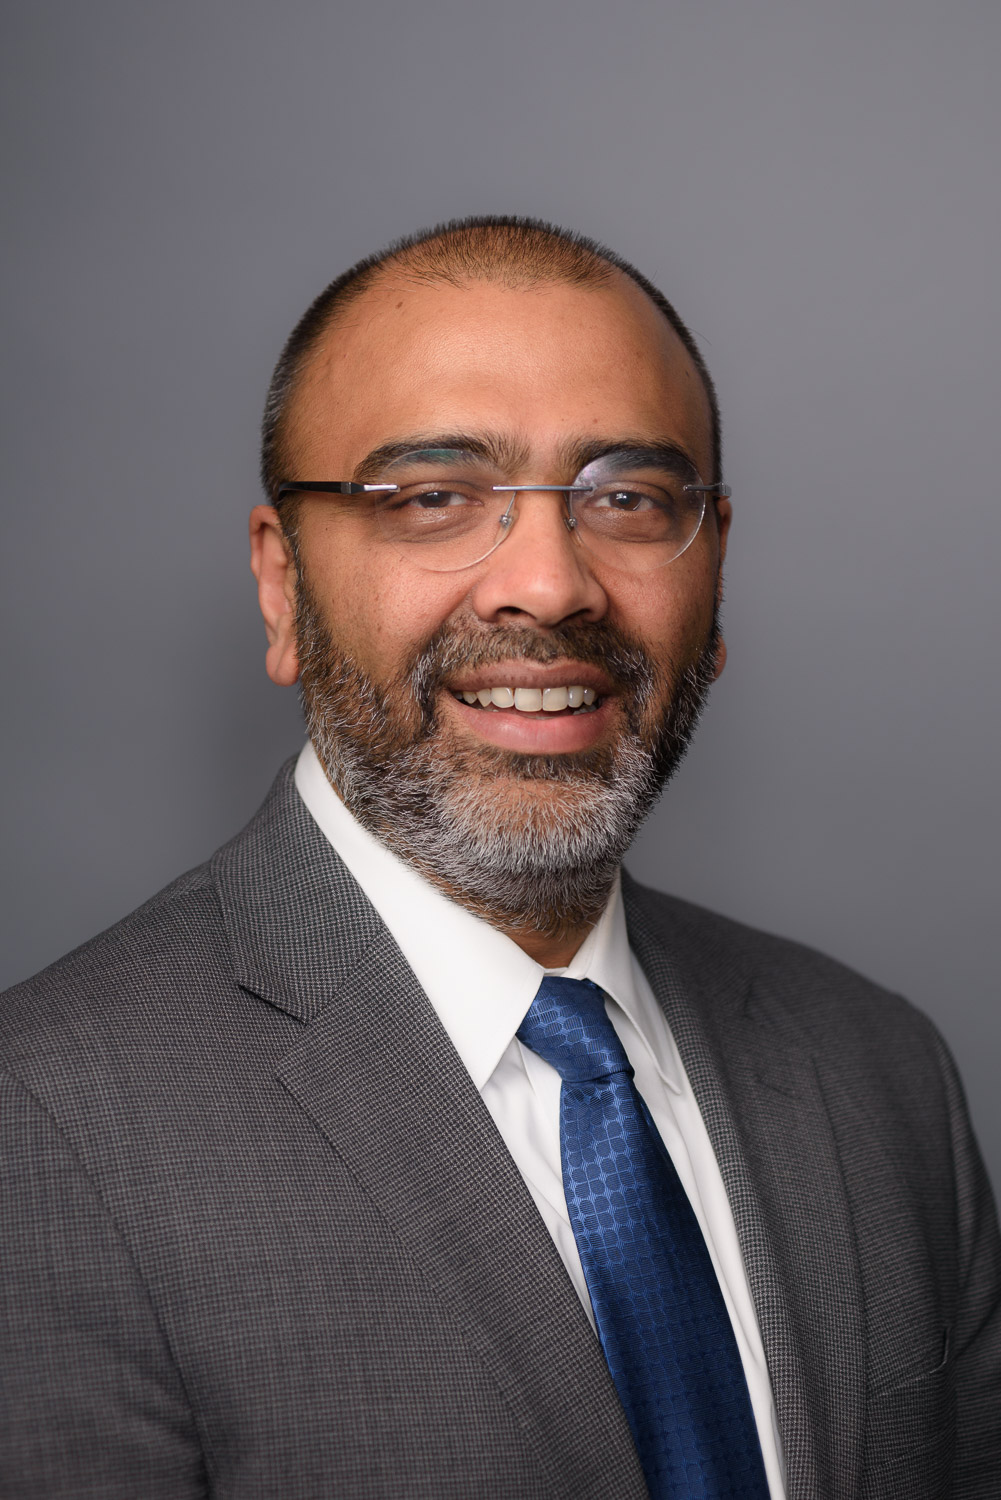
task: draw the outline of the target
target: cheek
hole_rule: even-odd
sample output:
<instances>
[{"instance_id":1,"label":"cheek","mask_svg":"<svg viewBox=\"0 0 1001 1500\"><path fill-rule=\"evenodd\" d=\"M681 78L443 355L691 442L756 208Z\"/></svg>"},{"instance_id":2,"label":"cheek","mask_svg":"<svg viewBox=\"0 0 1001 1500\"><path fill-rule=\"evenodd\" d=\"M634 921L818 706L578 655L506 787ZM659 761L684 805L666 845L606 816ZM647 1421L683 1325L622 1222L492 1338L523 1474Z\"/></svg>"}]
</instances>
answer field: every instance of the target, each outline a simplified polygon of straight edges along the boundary
<instances>
[{"instance_id":1,"label":"cheek","mask_svg":"<svg viewBox=\"0 0 1001 1500\"><path fill-rule=\"evenodd\" d=\"M700 653L711 625L715 600L716 568L706 559L694 557L688 562L684 556L664 568L648 574L631 575L617 587L608 580L605 586L611 602L610 616L618 626L635 639L657 660L670 660L683 668Z\"/></svg>"},{"instance_id":2,"label":"cheek","mask_svg":"<svg viewBox=\"0 0 1001 1500\"><path fill-rule=\"evenodd\" d=\"M328 559L327 566L309 571L310 586L335 642L379 681L388 681L411 654L428 640L461 602L467 588L454 577L427 573L382 555L374 557L365 549L343 549L335 565Z\"/></svg>"}]
</instances>

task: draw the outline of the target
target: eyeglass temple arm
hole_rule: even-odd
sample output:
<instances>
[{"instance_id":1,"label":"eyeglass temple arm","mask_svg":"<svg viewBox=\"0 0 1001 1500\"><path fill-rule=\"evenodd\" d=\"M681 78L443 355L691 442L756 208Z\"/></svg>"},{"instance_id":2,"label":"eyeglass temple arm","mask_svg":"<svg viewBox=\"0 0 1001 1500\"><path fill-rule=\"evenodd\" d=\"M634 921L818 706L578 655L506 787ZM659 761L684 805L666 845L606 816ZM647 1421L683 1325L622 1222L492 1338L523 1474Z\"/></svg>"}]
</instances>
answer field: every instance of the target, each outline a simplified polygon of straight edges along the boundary
<instances>
[{"instance_id":1,"label":"eyeglass temple arm","mask_svg":"<svg viewBox=\"0 0 1001 1500\"><path fill-rule=\"evenodd\" d=\"M300 492L321 493L333 493L351 495L380 492L387 493L396 493L400 486L393 484L365 484L352 482L316 481L304 481L302 482L281 482L277 488L276 496L279 500L288 494Z\"/></svg>"}]
</instances>

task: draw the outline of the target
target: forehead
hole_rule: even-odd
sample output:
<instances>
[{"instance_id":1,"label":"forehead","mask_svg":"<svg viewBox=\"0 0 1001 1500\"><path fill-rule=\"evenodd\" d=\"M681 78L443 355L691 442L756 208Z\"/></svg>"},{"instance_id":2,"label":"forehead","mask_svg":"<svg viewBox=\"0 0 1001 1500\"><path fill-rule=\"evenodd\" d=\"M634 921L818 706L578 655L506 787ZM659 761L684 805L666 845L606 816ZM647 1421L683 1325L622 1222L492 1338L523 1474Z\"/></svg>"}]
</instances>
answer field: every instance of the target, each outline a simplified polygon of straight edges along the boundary
<instances>
[{"instance_id":1,"label":"forehead","mask_svg":"<svg viewBox=\"0 0 1001 1500\"><path fill-rule=\"evenodd\" d=\"M616 270L608 284L582 286L548 283L522 287L479 281L460 285L411 283L397 274L384 276L340 313L321 338L307 361L294 396L288 430L300 477L346 478L375 447L416 434L487 431L509 434L538 464L565 448L568 440L618 436L673 441L690 453L700 471L707 474L711 458L710 411L702 381L680 339L657 308L631 280Z\"/></svg>"}]
</instances>

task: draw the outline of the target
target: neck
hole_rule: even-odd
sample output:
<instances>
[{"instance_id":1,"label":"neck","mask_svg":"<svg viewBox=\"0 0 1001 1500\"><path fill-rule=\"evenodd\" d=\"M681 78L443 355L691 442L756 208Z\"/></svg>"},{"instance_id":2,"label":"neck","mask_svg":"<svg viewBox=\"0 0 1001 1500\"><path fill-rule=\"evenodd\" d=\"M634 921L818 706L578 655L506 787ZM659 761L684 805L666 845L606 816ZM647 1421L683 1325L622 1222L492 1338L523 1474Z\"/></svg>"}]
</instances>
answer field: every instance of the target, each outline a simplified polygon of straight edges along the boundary
<instances>
[{"instance_id":1,"label":"neck","mask_svg":"<svg viewBox=\"0 0 1001 1500\"><path fill-rule=\"evenodd\" d=\"M407 861L430 883L451 900L508 937L543 968L551 969L567 967L605 910L614 879L613 873L596 899L570 916L564 912L562 920L554 918L552 925L541 923L529 913L511 909L475 894L445 878L439 870L416 858Z\"/></svg>"},{"instance_id":2,"label":"neck","mask_svg":"<svg viewBox=\"0 0 1001 1500\"><path fill-rule=\"evenodd\" d=\"M548 969L564 968L572 961L591 929L591 925L578 927L571 932L554 937L540 932L528 932L499 927L505 934L542 967Z\"/></svg>"},{"instance_id":3,"label":"neck","mask_svg":"<svg viewBox=\"0 0 1001 1500\"><path fill-rule=\"evenodd\" d=\"M590 891L587 903L580 903L569 913L565 906L559 918L554 912L551 923L539 920L539 906L527 910L498 902L496 891L478 894L446 877L440 869L383 834L383 841L446 897L505 935L545 969L562 968L569 964L604 911L614 883L615 868L608 872L607 879Z\"/></svg>"}]
</instances>

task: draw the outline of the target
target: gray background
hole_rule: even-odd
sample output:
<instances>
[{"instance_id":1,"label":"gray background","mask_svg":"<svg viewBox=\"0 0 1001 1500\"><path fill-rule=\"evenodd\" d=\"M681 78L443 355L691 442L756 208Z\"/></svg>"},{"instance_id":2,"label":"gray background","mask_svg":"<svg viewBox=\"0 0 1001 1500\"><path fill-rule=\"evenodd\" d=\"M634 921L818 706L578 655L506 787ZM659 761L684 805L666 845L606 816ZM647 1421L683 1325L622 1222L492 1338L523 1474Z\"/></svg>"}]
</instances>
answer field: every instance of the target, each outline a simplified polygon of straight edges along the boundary
<instances>
[{"instance_id":1,"label":"gray background","mask_svg":"<svg viewBox=\"0 0 1001 1500\"><path fill-rule=\"evenodd\" d=\"M7 424L1 601L4 613L3 983L19 979L119 916L241 826L302 734L295 699L267 682L243 529L255 492L255 429L268 372L289 326L327 278L396 234L451 215L504 211L547 216L605 239L661 284L699 335L720 388L736 510L725 613L732 655L691 758L637 847L631 864L644 878L835 954L916 1000L937 1019L958 1056L995 1180L1001 1180L996 862L998 473L999 9L995 0L798 0L453 3L370 0L367 5L35 0L11 24L2 94L12 152L3 414Z\"/></svg>"}]
</instances>

